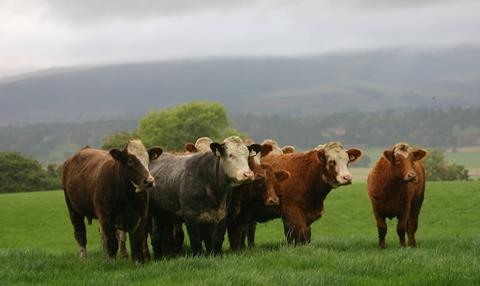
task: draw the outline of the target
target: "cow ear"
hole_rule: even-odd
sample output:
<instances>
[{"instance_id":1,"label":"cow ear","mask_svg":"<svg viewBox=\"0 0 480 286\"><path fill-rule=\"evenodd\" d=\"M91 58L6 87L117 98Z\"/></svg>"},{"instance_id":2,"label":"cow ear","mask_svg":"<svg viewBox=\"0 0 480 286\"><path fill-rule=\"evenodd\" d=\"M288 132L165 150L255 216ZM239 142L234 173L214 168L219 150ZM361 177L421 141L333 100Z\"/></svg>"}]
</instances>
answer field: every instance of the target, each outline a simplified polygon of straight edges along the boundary
<instances>
[{"instance_id":1,"label":"cow ear","mask_svg":"<svg viewBox=\"0 0 480 286\"><path fill-rule=\"evenodd\" d=\"M268 155L273 149L273 145L266 143L264 144L262 144L261 153L261 157L264 157Z\"/></svg>"},{"instance_id":2,"label":"cow ear","mask_svg":"<svg viewBox=\"0 0 480 286\"><path fill-rule=\"evenodd\" d=\"M186 143L185 146L185 150L191 153L195 153L199 151L198 150L193 143Z\"/></svg>"},{"instance_id":3,"label":"cow ear","mask_svg":"<svg viewBox=\"0 0 480 286\"><path fill-rule=\"evenodd\" d=\"M354 148L352 148L348 150L347 153L349 157L349 163L353 163L357 161L362 155L362 151L360 149Z\"/></svg>"},{"instance_id":4,"label":"cow ear","mask_svg":"<svg viewBox=\"0 0 480 286\"><path fill-rule=\"evenodd\" d=\"M224 155L225 153L225 145L223 144L221 144L214 142L210 144L210 147L212 151L215 155L216 157L220 157Z\"/></svg>"},{"instance_id":5,"label":"cow ear","mask_svg":"<svg viewBox=\"0 0 480 286\"><path fill-rule=\"evenodd\" d=\"M295 152L295 148L292 146L289 145L282 147L282 152L285 154L293 153Z\"/></svg>"},{"instance_id":6,"label":"cow ear","mask_svg":"<svg viewBox=\"0 0 480 286\"><path fill-rule=\"evenodd\" d=\"M277 181L280 182L281 182L289 178L290 178L291 175L290 172L289 172L285 170L278 170L280 171L275 171L275 176Z\"/></svg>"},{"instance_id":7,"label":"cow ear","mask_svg":"<svg viewBox=\"0 0 480 286\"><path fill-rule=\"evenodd\" d=\"M418 161L423 159L428 153L426 150L422 149L419 149L415 151L414 150L413 155L414 161Z\"/></svg>"},{"instance_id":8,"label":"cow ear","mask_svg":"<svg viewBox=\"0 0 480 286\"><path fill-rule=\"evenodd\" d=\"M259 153L261 152L262 148L262 146L258 144L252 144L248 146L249 154L249 156L255 156Z\"/></svg>"},{"instance_id":9,"label":"cow ear","mask_svg":"<svg viewBox=\"0 0 480 286\"><path fill-rule=\"evenodd\" d=\"M109 154L116 160L121 162L125 161L126 157L126 153L116 148L109 150Z\"/></svg>"},{"instance_id":10,"label":"cow ear","mask_svg":"<svg viewBox=\"0 0 480 286\"><path fill-rule=\"evenodd\" d=\"M395 163L395 156L394 151L390 150L385 150L383 153L383 157L392 163Z\"/></svg>"},{"instance_id":11,"label":"cow ear","mask_svg":"<svg viewBox=\"0 0 480 286\"><path fill-rule=\"evenodd\" d=\"M149 158L150 161L157 159L162 153L163 152L162 148L158 147L153 147L148 150Z\"/></svg>"},{"instance_id":12,"label":"cow ear","mask_svg":"<svg viewBox=\"0 0 480 286\"><path fill-rule=\"evenodd\" d=\"M325 150L324 149L320 149L317 151L317 155L320 161L325 162L326 162L325 154Z\"/></svg>"}]
</instances>

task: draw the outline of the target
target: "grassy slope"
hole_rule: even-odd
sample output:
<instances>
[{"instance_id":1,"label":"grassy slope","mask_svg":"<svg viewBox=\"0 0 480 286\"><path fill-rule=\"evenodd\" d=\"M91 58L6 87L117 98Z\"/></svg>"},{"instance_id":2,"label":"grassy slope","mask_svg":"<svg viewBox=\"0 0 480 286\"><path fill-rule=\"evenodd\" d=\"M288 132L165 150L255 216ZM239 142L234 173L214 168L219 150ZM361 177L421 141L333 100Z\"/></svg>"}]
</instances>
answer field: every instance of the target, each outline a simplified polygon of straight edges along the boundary
<instances>
[{"instance_id":1,"label":"grassy slope","mask_svg":"<svg viewBox=\"0 0 480 286\"><path fill-rule=\"evenodd\" d=\"M85 284L100 283L109 285L182 284L216 285L233 284L278 284L285 285L298 284L317 285L321 283L336 284L384 285L431 284L437 285L458 284L478 285L480 280L480 190L480 182L429 183L417 235L418 249L399 249L395 229L395 221L390 221L386 251L376 249L376 229L365 190L365 184L360 183L336 190L327 198L325 216L313 225L313 243L305 247L288 247L283 242L281 224L278 220L258 226L257 247L242 254L227 253L223 258L197 258L185 257L160 261L137 267L128 261L108 262L104 260L99 243L96 223L88 227L90 258L83 262L78 258L72 230L64 204L62 192L49 192L0 195L0 284Z\"/></svg>"}]
</instances>

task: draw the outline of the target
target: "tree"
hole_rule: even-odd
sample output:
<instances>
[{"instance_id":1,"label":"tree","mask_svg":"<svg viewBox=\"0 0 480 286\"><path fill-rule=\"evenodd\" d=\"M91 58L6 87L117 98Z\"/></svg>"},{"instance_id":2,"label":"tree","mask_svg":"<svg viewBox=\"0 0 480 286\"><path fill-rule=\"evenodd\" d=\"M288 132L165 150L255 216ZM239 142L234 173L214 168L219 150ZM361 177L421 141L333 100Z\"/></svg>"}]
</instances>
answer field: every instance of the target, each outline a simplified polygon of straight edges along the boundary
<instances>
[{"instance_id":1,"label":"tree","mask_svg":"<svg viewBox=\"0 0 480 286\"><path fill-rule=\"evenodd\" d=\"M463 166L449 163L445 161L443 153L439 150L431 149L425 161L426 175L426 179L430 181L440 181L463 180L468 180L469 178L468 170Z\"/></svg>"},{"instance_id":2,"label":"tree","mask_svg":"<svg viewBox=\"0 0 480 286\"><path fill-rule=\"evenodd\" d=\"M131 133L126 129L123 130L118 132L108 134L107 136L103 138L103 140L101 148L105 150L108 150L114 148L123 148L127 144L129 140L134 139L139 139L139 137L135 132Z\"/></svg>"},{"instance_id":3,"label":"tree","mask_svg":"<svg viewBox=\"0 0 480 286\"><path fill-rule=\"evenodd\" d=\"M162 110L158 112L151 112L144 117L140 122L137 133L147 146L159 145L171 150L183 150L185 142L194 142L198 137L207 136L215 140L223 139L224 132L231 133L233 132L227 128L229 124L225 107L219 103L211 103L199 101L193 101L193 102Z\"/></svg>"},{"instance_id":4,"label":"tree","mask_svg":"<svg viewBox=\"0 0 480 286\"><path fill-rule=\"evenodd\" d=\"M58 167L52 166L48 168L51 175L45 170L44 170L39 162L31 158L24 157L19 153L14 152L12 153L0 152L0 193L22 192L26 192L57 189L60 188L60 179Z\"/></svg>"}]
</instances>

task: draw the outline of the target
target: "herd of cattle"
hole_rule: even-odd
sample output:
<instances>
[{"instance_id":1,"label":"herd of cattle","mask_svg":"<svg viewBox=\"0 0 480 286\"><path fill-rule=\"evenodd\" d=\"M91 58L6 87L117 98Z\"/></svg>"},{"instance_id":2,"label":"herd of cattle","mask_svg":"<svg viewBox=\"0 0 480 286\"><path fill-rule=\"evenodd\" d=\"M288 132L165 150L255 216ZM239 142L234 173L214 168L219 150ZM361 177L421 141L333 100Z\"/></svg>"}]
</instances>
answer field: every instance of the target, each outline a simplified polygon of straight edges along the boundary
<instances>
[{"instance_id":1,"label":"herd of cattle","mask_svg":"<svg viewBox=\"0 0 480 286\"><path fill-rule=\"evenodd\" d=\"M107 151L86 147L80 150L63 164L63 182L65 198L81 257L87 257L85 217L90 224L93 219L98 219L103 246L108 258L115 259L119 248L122 256L127 256L125 237L128 232L132 259L139 263L151 258L147 242L150 235L154 258L181 255L184 241L183 223L187 230L193 255L201 254L204 246L207 254L221 254L224 238L227 231L231 250L241 250L254 244L256 223L279 218L283 220L285 238L289 244L308 244L311 239L311 224L322 216L324 200L332 189L352 183L352 176L347 167L361 157L362 151L356 148L346 149L338 142L330 142L304 152L297 152L291 145L280 148L274 140L266 140L261 144L248 144L235 135L219 143L205 137L199 138L195 144L186 143L184 153L164 152L158 147L147 149L140 140L130 140L124 149L113 149ZM391 149L385 150L368 177L368 193L371 200L378 229L380 247L384 248L387 229L385 218L398 218L397 231L401 245L405 247L405 231L408 235L408 245L416 246L415 236L425 188L425 173L422 160L426 155L426 150L416 149L405 143L398 143Z\"/></svg>"}]
</instances>

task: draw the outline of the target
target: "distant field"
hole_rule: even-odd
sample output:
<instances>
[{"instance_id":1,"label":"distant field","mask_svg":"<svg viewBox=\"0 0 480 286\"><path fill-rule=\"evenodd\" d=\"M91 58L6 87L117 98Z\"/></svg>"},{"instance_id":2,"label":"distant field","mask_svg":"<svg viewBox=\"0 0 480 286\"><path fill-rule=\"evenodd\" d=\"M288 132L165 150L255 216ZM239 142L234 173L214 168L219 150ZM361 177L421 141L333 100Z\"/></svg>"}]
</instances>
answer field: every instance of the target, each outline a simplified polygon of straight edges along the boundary
<instances>
[{"instance_id":1,"label":"distant field","mask_svg":"<svg viewBox=\"0 0 480 286\"><path fill-rule=\"evenodd\" d=\"M462 165L466 167L469 171L470 176L474 179L480 179L480 147L466 147L464 148L458 148L456 153L452 152L449 148L444 154L447 161L458 165ZM385 148L366 148L362 150L371 159L370 163L369 168L357 168L353 165L352 172L355 177L360 181L365 181L370 169L376 162L380 157Z\"/></svg>"},{"instance_id":2,"label":"distant field","mask_svg":"<svg viewBox=\"0 0 480 286\"><path fill-rule=\"evenodd\" d=\"M79 259L73 233L64 204L62 191L0 195L0 285L20 284L25 285L88 285L92 284L113 285L183 285L187 284L204 285L444 285L480 285L480 182L436 182L428 184L425 203L420 219L420 227L417 234L418 248L399 249L394 220L390 221L386 250L377 250L377 233L364 183L356 183L351 186L336 189L327 197L324 217L313 225L313 243L304 247L288 247L283 241L283 231L279 220L259 225L256 248L241 254L226 253L223 257L195 258L184 257L148 263L142 266L136 266L130 261L106 262L101 251L96 223L87 227L90 258L84 261ZM229 248L227 241L223 247Z\"/></svg>"}]
</instances>

